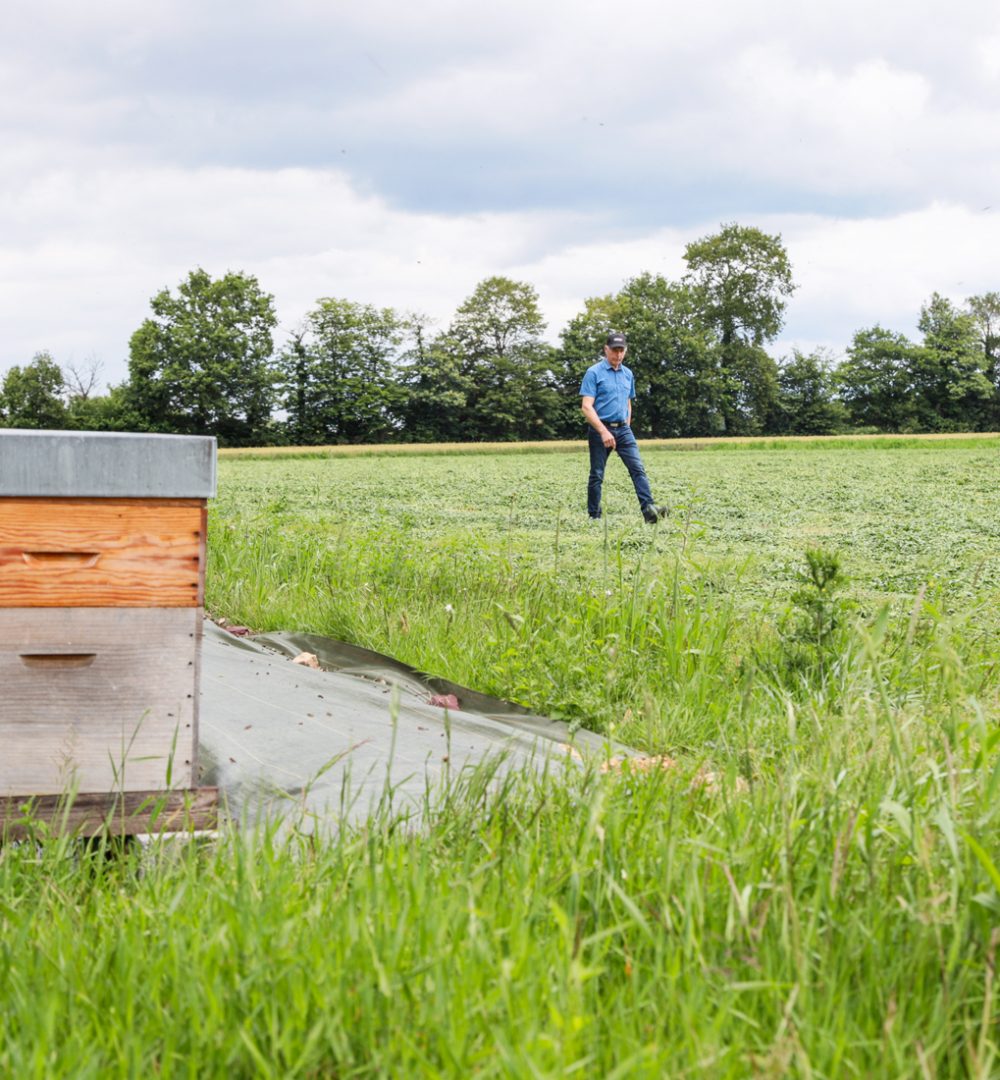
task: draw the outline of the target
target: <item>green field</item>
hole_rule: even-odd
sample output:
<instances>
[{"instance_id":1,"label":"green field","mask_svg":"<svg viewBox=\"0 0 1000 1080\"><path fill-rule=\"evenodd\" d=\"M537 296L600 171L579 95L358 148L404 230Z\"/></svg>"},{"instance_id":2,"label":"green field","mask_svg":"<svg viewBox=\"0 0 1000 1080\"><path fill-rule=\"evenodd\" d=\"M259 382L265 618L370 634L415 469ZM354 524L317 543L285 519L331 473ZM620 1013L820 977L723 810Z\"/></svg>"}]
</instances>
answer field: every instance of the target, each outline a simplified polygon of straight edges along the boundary
<instances>
[{"instance_id":1,"label":"green field","mask_svg":"<svg viewBox=\"0 0 1000 1080\"><path fill-rule=\"evenodd\" d=\"M603 771L597 760L555 776L497 779L489 764L428 797L428 816L418 829L388 808L360 828L320 840L292 827L289 835L224 835L212 846L110 859L63 842L3 847L0 857L0 977L6 993L0 1073L21 1076L990 1077L1000 1074L996 953L1000 937L1000 440L646 450L654 491L674 512L660 527L643 524L621 464L609 462L603 525L586 521L584 451L224 457L210 523L209 606L215 615L259 629L307 629L378 649L433 673L568 719L674 761L669 769Z\"/></svg>"},{"instance_id":2,"label":"green field","mask_svg":"<svg viewBox=\"0 0 1000 1080\"><path fill-rule=\"evenodd\" d=\"M735 677L740 661L775 644L810 547L839 552L846 583L839 594L857 607L848 621L871 625L884 607L892 626L955 635L974 648L1000 625L995 599L1000 589L1000 441L953 449L937 441L905 449L824 449L678 453L654 448L645 455L655 494L674 509L668 522L653 530L641 520L624 468L610 461L603 524L591 527L584 511L586 466L583 454L386 457L331 456L307 460L232 458L222 462L223 485L213 521L211 600L221 615L260 629L308 629L384 651L430 672L625 737L648 749L672 749L732 735L731 713L741 700Z\"/></svg>"}]
</instances>

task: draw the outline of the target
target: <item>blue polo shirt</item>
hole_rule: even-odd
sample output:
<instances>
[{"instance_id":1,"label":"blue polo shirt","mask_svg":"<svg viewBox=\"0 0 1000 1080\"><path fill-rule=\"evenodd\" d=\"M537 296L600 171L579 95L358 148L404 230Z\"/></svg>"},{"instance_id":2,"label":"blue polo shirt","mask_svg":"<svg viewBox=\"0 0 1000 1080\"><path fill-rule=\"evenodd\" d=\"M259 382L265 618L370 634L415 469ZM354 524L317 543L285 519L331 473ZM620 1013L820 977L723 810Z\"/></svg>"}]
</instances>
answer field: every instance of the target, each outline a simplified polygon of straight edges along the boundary
<instances>
[{"instance_id":1,"label":"blue polo shirt","mask_svg":"<svg viewBox=\"0 0 1000 1080\"><path fill-rule=\"evenodd\" d=\"M629 400L635 398L635 386L633 374L629 368L623 364L616 371L606 358L602 358L588 369L583 378L579 393L581 397L590 396L594 398L594 407L599 418L604 422L626 422L629 417Z\"/></svg>"}]
</instances>

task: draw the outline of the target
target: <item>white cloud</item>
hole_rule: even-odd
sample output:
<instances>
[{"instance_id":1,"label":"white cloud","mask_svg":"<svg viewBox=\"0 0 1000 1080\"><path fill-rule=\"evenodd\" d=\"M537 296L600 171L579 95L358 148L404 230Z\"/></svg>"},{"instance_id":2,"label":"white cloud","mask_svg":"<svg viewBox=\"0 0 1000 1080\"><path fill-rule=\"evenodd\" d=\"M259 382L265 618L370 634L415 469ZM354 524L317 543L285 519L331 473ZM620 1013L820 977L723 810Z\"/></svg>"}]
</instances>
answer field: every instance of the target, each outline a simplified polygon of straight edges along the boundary
<instances>
[{"instance_id":1,"label":"white cloud","mask_svg":"<svg viewBox=\"0 0 1000 1080\"><path fill-rule=\"evenodd\" d=\"M786 340L844 346L857 327L879 321L910 332L921 304L935 288L957 298L997 287L991 256L1000 238L1000 165L992 135L1000 126L1000 13L994 0L952 0L944 14L932 0L844 0L834 5L774 0L763 6L720 0L651 4L646 0L514 0L487 8L446 0L406 6L390 0L344 5L315 0L225 2L104 0L85 8L60 0L38 0L7 12L0 58L0 371L47 347L63 362L101 356L112 379L123 378L129 336L147 314L149 297L201 265L214 274L244 269L276 295L283 325L290 326L322 295L426 311L443 323L483 276L503 272L536 284L554 336L586 296L607 292L644 269L679 276L684 243L734 219L784 233L801 287L790 304Z\"/></svg>"},{"instance_id":2,"label":"white cloud","mask_svg":"<svg viewBox=\"0 0 1000 1080\"><path fill-rule=\"evenodd\" d=\"M0 350L0 368L28 361L37 350L50 349L61 363L98 356L112 382L124 378L129 336L149 313L148 300L163 287L173 288L197 265L216 275L235 269L255 274L264 289L274 293L285 333L323 295L429 313L442 328L481 278L497 272L531 282L539 291L552 339L587 297L617 290L626 278L647 270L676 279L683 271L684 244L719 227L715 220L687 228L623 229L608 216L546 215L525 212L457 215L416 213L394 209L377 197L359 194L341 172L294 169L266 172L216 168L189 172L173 169L49 174L0 212L0 319L6 329ZM994 253L1000 245L1000 214L974 212L955 204L933 203L918 211L860 220L784 215L743 220L784 236L800 287L790 304L785 342L820 343L843 349L856 329L877 321L910 333L922 302L936 289L957 299L997 287Z\"/></svg>"},{"instance_id":3,"label":"white cloud","mask_svg":"<svg viewBox=\"0 0 1000 1080\"><path fill-rule=\"evenodd\" d=\"M876 324L914 335L920 307L936 291L961 304L969 296L999 288L1000 282L994 253L1000 244L1000 214L989 211L975 211L953 204L935 203L919 210L877 219L847 220L793 219L783 223L783 234L800 288L790 303L785 337L803 340L818 329L825 344L841 349L847 345L855 330Z\"/></svg>"},{"instance_id":4,"label":"white cloud","mask_svg":"<svg viewBox=\"0 0 1000 1080\"><path fill-rule=\"evenodd\" d=\"M393 211L378 197L359 195L340 172L293 169L265 172L214 168L189 172L173 169L78 173L65 170L41 177L29 190L11 193L0 214L0 317L6 329L0 348L0 368L27 361L37 350L48 349L66 361L96 355L105 361L111 379L123 377L128 337L148 314L148 299L163 287L173 287L198 265L217 275L236 269L257 275L263 288L276 294L283 323L291 327L321 295L427 311L445 319L481 278L522 262L573 225L570 217L523 214L435 215Z\"/></svg>"},{"instance_id":5,"label":"white cloud","mask_svg":"<svg viewBox=\"0 0 1000 1080\"><path fill-rule=\"evenodd\" d=\"M516 0L486 9L444 0L406 7L387 0L348 6L301 0L290 5L154 3L137 12L109 0L86 9L44 0L30 15L21 9L0 52L0 120L49 167L103 153L109 163L165 162L275 168L298 164L331 166L347 145L354 174L401 205L428 206L433 180L408 185L398 157L434 147L436 157L408 161L409 169L439 171L459 209L497 206L490 153L502 159L522 181L515 197L524 205L595 204L616 194L601 157L613 145L638 184L656 185L708 180L733 192L751 184L791 191L800 207L811 193L844 195L870 203L873 194L921 202L943 197L980 199L999 177L988 133L1000 123L995 61L1000 12L991 0L953 0L945 18L930 0L916 0L904 10L888 0L846 0L833 6L776 0L762 7L717 0L696 5L623 0L611 10L606 3Z\"/></svg>"},{"instance_id":6,"label":"white cloud","mask_svg":"<svg viewBox=\"0 0 1000 1080\"><path fill-rule=\"evenodd\" d=\"M974 43L973 50L973 58L984 80L989 83L994 83L1000 80L1000 34L994 34Z\"/></svg>"}]
</instances>

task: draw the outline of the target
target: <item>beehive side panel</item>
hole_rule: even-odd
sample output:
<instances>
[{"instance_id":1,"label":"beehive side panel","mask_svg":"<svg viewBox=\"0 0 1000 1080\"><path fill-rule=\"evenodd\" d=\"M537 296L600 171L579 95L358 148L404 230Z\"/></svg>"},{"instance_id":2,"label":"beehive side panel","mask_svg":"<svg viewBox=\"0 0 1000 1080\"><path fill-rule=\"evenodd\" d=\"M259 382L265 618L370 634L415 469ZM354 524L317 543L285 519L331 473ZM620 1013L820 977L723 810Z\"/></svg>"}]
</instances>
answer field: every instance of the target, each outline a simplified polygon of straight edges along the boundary
<instances>
[{"instance_id":1,"label":"beehive side panel","mask_svg":"<svg viewBox=\"0 0 1000 1080\"><path fill-rule=\"evenodd\" d=\"M181 501L0 499L0 607L158 607L199 606L203 604L206 521L206 507L198 500Z\"/></svg>"},{"instance_id":2,"label":"beehive side panel","mask_svg":"<svg viewBox=\"0 0 1000 1080\"><path fill-rule=\"evenodd\" d=\"M0 795L55 794L72 787L81 792L150 790L190 786L194 775L196 681L200 627L200 609L10 609L0 609L0 747Z\"/></svg>"}]
</instances>

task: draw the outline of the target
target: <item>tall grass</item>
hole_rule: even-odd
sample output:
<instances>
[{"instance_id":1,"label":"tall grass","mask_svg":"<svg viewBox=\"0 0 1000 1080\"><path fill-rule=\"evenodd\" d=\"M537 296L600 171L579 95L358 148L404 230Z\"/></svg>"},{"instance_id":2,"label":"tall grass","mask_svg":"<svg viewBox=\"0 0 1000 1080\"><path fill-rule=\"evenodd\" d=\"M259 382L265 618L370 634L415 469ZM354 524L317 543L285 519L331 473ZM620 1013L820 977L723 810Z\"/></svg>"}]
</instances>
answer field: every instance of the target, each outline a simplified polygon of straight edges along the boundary
<instances>
[{"instance_id":1,"label":"tall grass","mask_svg":"<svg viewBox=\"0 0 1000 1080\"><path fill-rule=\"evenodd\" d=\"M999 1066L995 964L1000 922L1000 874L994 860L1000 775L995 737L982 722L954 728L897 720L876 700L840 726L789 735L800 750L778 776L760 776L743 792L732 769L706 787L689 768L612 773L572 769L556 777L499 776L488 765L429 795L424 825L416 832L388 805L363 826L320 839L306 832L230 834L211 847L156 848L115 861L59 843L0 851L5 1022L0 1031L0 1071L9 1076L701 1076L990 1077ZM844 726L856 728L851 755L845 754Z\"/></svg>"},{"instance_id":2,"label":"tall grass","mask_svg":"<svg viewBox=\"0 0 1000 1080\"><path fill-rule=\"evenodd\" d=\"M160 844L116 859L66 840L0 846L0 983L4 989L0 1074L13 1076L538 1077L990 1077L1000 1074L1000 1011L996 969L1000 922L1000 676L992 593L966 580L960 606L941 584L929 584L901 603L856 603L832 555L819 552L767 591L745 587L742 561L699 554L697 537L681 526L668 547L621 530L585 534L557 523L544 560L498 519L492 536L370 516L332 520L317 494L308 515L287 504L220 501L210 520L209 604L214 612L257 629L308 629L388 652L416 666L608 733L675 762L572 763L546 774L508 774L489 761L428 792L419 825L387 801L363 826L323 828L293 816L278 829L225 832L214 844Z\"/></svg>"},{"instance_id":3,"label":"tall grass","mask_svg":"<svg viewBox=\"0 0 1000 1080\"><path fill-rule=\"evenodd\" d=\"M584 584L573 570L560 575L538 573L523 565L500 541L494 551L455 535L439 548L415 544L406 532L392 527L362 535L341 527L332 536L326 526L290 521L281 529L251 530L245 521L215 530L212 547L213 603L218 611L260 629L300 629L328 635L389 653L426 671L528 704L538 711L610 731L629 714L644 717L655 699L667 692L674 725L699 738L719 716L713 703L713 689L731 667L725 643L734 628L731 605L712 596L709 578L694 573L687 579L676 566L668 579L633 572L616 550L598 584Z\"/></svg>"},{"instance_id":4,"label":"tall grass","mask_svg":"<svg viewBox=\"0 0 1000 1080\"><path fill-rule=\"evenodd\" d=\"M943 614L939 593L921 593L909 612L891 614L888 608L848 621L810 662L803 662L803 646L779 630L790 598L749 608L735 600L740 567L720 559L705 566L684 551L662 557L607 542L602 567L543 569L498 537L493 547L459 533L429 544L404 527L388 525L365 531L278 515L256 525L250 517L214 522L210 559L211 601L217 613L260 630L293 629L320 633L387 653L424 670L657 751L742 745L747 753L768 755L780 751L789 707L814 716L838 715L862 702L879 700L905 712L949 717L969 699L995 704L1000 666L990 638Z\"/></svg>"}]
</instances>

